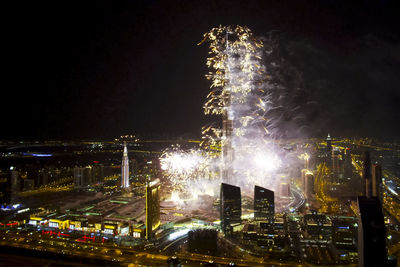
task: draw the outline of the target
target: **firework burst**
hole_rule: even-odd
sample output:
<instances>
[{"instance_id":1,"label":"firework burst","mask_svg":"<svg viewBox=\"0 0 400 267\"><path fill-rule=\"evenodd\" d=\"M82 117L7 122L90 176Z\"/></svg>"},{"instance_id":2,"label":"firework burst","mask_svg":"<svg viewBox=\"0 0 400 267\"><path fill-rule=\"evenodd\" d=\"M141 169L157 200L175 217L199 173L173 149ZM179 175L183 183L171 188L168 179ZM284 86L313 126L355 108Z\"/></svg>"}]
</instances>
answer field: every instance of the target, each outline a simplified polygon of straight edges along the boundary
<instances>
[{"instance_id":1,"label":"firework burst","mask_svg":"<svg viewBox=\"0 0 400 267\"><path fill-rule=\"evenodd\" d=\"M262 41L256 38L248 28L239 26L233 27L220 26L205 34L202 43L209 42L210 56L207 60L207 66L212 70L205 77L211 81L210 91L203 109L206 114L222 115L222 128L211 126L205 127L203 133L203 143L204 147L220 145L221 149L221 179L235 184L253 186L255 182L264 186L267 180L271 180L273 172L279 168L280 161L275 152L275 146L272 137L273 127L272 120L265 116L273 107L271 96L274 86L263 61L266 53L270 53L271 44L269 43L266 50Z\"/></svg>"},{"instance_id":2,"label":"firework burst","mask_svg":"<svg viewBox=\"0 0 400 267\"><path fill-rule=\"evenodd\" d=\"M205 34L203 40L198 44L209 43L209 57L206 62L210 70L205 76L211 83L210 90L203 108L206 115L218 115L222 117L222 125L214 124L208 125L202 128L202 150L196 149L185 151L177 147L170 148L164 152L160 159L162 168L171 181L175 190L186 191L196 183L196 188L203 186L205 181L223 181L248 188L252 188L256 184L262 186L275 187L274 181L282 163L276 151L277 146L273 138L276 134L276 116L267 117L271 114L277 114L276 99L276 90L279 86L274 82L272 73L277 65L273 62L264 65L267 56L272 53L273 43L267 40L266 44L254 36L250 29L240 26L220 26Z\"/></svg>"}]
</instances>

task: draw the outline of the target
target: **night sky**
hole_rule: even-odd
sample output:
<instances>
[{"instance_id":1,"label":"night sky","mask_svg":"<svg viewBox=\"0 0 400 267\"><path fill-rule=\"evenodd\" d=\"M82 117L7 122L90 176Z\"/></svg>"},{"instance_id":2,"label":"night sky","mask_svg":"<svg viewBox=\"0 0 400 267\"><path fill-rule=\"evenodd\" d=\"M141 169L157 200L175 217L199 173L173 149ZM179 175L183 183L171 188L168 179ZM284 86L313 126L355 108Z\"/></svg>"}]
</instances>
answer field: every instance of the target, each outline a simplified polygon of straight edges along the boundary
<instances>
[{"instance_id":1,"label":"night sky","mask_svg":"<svg viewBox=\"0 0 400 267\"><path fill-rule=\"evenodd\" d=\"M3 70L1 126L0 139L104 139L134 133L144 137L200 137L201 125L220 118L203 116L202 106L209 91L209 83L203 75L208 71L205 64L208 50L207 45L197 46L205 32L219 25L246 25L258 36L266 36L273 30L280 42L282 60L299 74L301 87L286 108L297 108L292 115L289 110L285 125L290 125L288 137L325 136L328 132L335 136L370 136L392 140L400 137L400 46L398 6L392 1L183 1L19 1L2 8L5 17L3 37ZM300 115L301 120L291 121Z\"/></svg>"}]
</instances>

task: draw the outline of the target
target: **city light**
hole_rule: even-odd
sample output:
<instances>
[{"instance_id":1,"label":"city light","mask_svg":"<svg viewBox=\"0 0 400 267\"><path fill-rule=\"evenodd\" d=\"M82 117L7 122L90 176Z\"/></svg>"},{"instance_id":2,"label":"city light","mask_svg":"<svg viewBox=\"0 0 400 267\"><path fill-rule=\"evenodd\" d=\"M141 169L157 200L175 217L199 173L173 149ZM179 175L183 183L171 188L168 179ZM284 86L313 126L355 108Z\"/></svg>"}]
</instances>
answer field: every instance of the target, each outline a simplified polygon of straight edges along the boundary
<instances>
[{"instance_id":1,"label":"city light","mask_svg":"<svg viewBox=\"0 0 400 267\"><path fill-rule=\"evenodd\" d=\"M174 240L186 235L191 229L182 229L184 230L180 230L169 235L168 239L170 240Z\"/></svg>"}]
</instances>

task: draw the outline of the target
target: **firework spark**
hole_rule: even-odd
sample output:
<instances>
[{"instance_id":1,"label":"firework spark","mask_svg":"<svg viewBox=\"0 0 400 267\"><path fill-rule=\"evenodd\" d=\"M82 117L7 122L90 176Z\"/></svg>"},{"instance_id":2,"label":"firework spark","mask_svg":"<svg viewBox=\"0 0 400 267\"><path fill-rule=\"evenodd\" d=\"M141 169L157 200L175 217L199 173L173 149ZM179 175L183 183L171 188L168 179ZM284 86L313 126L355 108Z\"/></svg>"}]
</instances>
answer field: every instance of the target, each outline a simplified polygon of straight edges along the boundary
<instances>
[{"instance_id":1,"label":"firework spark","mask_svg":"<svg viewBox=\"0 0 400 267\"><path fill-rule=\"evenodd\" d=\"M207 153L200 149L183 150L178 146L174 146L165 150L160 158L161 168L165 176L167 176L170 181L173 188L176 192L173 192L172 197L173 200L179 199L179 192L186 192L186 197L191 198L196 198L198 194L205 193L206 188L202 188L203 190L193 190L188 191L188 188L192 188L194 184L198 184L201 181L206 181L213 180L213 167L216 161L215 157L212 157L213 153Z\"/></svg>"},{"instance_id":2,"label":"firework spark","mask_svg":"<svg viewBox=\"0 0 400 267\"><path fill-rule=\"evenodd\" d=\"M281 163L275 152L274 142L270 140L273 131L271 121L265 116L272 107L271 92L274 87L271 83L271 77L268 73L263 61L266 50L262 41L256 38L248 28L239 26L233 27L220 26L205 34L202 43L209 42L210 56L207 60L207 65L212 71L207 74L206 78L211 81L210 92L204 107L205 114L212 114L221 115L223 119L222 129L215 127L207 127L203 133L203 145L214 145L219 143L222 151L221 174L223 180L240 185L266 184L266 180L271 179L271 173L277 170Z\"/></svg>"},{"instance_id":3,"label":"firework spark","mask_svg":"<svg viewBox=\"0 0 400 267\"><path fill-rule=\"evenodd\" d=\"M207 188L206 183L215 187L221 180L247 188L251 188L255 185L274 187L276 174L282 166L282 162L277 152L277 146L273 138L276 132L276 116L280 115L275 99L277 86L272 79L271 73L276 63L264 64L266 55L271 54L274 46L269 43L265 44L254 36L252 32L246 27L220 26L205 34L202 43L209 43L210 55L205 64L211 69L205 76L211 83L209 92L203 108L205 114L222 116L222 128L215 124L208 125L202 128L202 150L196 149L184 151L177 147L172 148L164 152L160 159L162 168L171 181L175 189L189 192L188 188ZM177 199L177 193L172 196ZM214 184L209 182L214 180Z\"/></svg>"}]
</instances>

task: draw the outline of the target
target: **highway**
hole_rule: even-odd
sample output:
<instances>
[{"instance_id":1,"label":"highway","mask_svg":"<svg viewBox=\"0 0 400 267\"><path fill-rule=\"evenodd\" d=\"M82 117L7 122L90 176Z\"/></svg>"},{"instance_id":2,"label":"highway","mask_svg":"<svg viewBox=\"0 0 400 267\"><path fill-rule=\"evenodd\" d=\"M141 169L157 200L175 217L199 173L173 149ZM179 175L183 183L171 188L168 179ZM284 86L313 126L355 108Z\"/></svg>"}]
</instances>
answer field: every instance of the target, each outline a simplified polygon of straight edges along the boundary
<instances>
[{"instance_id":1,"label":"highway","mask_svg":"<svg viewBox=\"0 0 400 267\"><path fill-rule=\"evenodd\" d=\"M49 261L55 258L66 261L79 259L83 262L90 264L98 265L102 262L100 265L109 265L113 263L124 266L130 264L152 266L163 266L170 257L166 252L171 253L177 246L181 245L187 240L187 236L182 236L168 243L165 247L165 252L161 251L156 252L156 249L149 249L154 252L147 252L145 248L137 248L118 246L114 244L88 243L75 242L56 237L52 237L44 239L39 235L4 233L6 232L0 232L0 247L2 247L2 251L6 250L12 247L18 249L26 250L27 254L31 251L37 251L33 254L39 253L39 257L45 257L42 255L49 255ZM271 260L265 261L261 258L247 257L241 259L233 258L210 256L186 252L175 253L185 266L200 266L205 263L211 261L220 264L227 265L232 262L236 263L239 266L266 266L270 267L275 266L315 266L307 263L301 264L290 262L285 262L277 260ZM346 265L348 267L354 265Z\"/></svg>"},{"instance_id":2,"label":"highway","mask_svg":"<svg viewBox=\"0 0 400 267\"><path fill-rule=\"evenodd\" d=\"M291 193L294 199L293 200L288 206L290 212L292 212L298 209L305 204L305 200L304 196L300 189L296 188L294 184L292 184L291 187Z\"/></svg>"}]
</instances>

